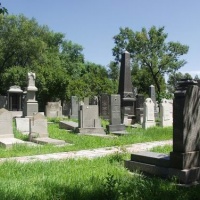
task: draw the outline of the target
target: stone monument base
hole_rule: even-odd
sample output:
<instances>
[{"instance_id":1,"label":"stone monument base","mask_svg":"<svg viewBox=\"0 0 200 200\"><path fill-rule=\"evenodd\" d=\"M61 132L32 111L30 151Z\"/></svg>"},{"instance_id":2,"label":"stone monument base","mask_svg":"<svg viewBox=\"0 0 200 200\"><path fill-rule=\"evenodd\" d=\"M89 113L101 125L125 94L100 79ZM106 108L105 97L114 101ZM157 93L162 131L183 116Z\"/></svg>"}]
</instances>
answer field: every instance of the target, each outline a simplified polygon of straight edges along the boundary
<instances>
[{"instance_id":1,"label":"stone monument base","mask_svg":"<svg viewBox=\"0 0 200 200\"><path fill-rule=\"evenodd\" d=\"M96 128L78 128L77 130L79 134L106 134L103 127L98 127L100 128L94 127Z\"/></svg>"},{"instance_id":2,"label":"stone monument base","mask_svg":"<svg viewBox=\"0 0 200 200\"><path fill-rule=\"evenodd\" d=\"M26 145L33 146L37 144L35 144L30 142L26 142L22 140L18 139L11 137L13 138L0 138L0 145L4 147L5 148L11 148L15 145Z\"/></svg>"},{"instance_id":3,"label":"stone monument base","mask_svg":"<svg viewBox=\"0 0 200 200\"><path fill-rule=\"evenodd\" d=\"M125 131L125 125L123 124L119 124L117 125L107 125L106 127L109 133L115 132L118 131Z\"/></svg>"},{"instance_id":4,"label":"stone monument base","mask_svg":"<svg viewBox=\"0 0 200 200\"><path fill-rule=\"evenodd\" d=\"M183 170L170 167L170 156L169 156L165 154L150 152L140 152L132 154L131 155L131 160L124 163L125 167L131 171L140 171L144 173L153 175L158 176L164 178L171 178L176 177L180 184L184 184L187 185L195 183L200 181L200 167L195 167L188 169L183 169Z\"/></svg>"},{"instance_id":5,"label":"stone monument base","mask_svg":"<svg viewBox=\"0 0 200 200\"><path fill-rule=\"evenodd\" d=\"M24 110L24 114L22 114L26 117L32 116L30 117L32 117L34 113L38 113L38 103L36 102L26 102L26 105Z\"/></svg>"},{"instance_id":6,"label":"stone monument base","mask_svg":"<svg viewBox=\"0 0 200 200\"><path fill-rule=\"evenodd\" d=\"M32 138L31 141L36 143L39 144L45 144L60 145L64 145L67 143L63 140L54 139L47 137L40 137L36 138Z\"/></svg>"}]
</instances>

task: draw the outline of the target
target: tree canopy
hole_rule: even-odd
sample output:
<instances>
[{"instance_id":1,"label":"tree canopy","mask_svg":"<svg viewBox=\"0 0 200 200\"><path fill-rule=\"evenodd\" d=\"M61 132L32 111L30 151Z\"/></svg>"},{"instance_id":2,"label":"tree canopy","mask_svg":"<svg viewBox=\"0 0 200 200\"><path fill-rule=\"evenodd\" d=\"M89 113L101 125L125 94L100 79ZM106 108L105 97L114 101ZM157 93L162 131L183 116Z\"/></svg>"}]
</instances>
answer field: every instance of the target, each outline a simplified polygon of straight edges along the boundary
<instances>
[{"instance_id":1,"label":"tree canopy","mask_svg":"<svg viewBox=\"0 0 200 200\"><path fill-rule=\"evenodd\" d=\"M98 95L101 93L113 93L113 85L111 80L109 79L107 69L100 65L96 65L95 63L85 62L83 52L83 47L69 40L66 40L64 34L51 31L48 27L39 25L35 19L29 19L22 15L15 16L13 15L0 15L0 29L2 30L0 33L0 77L2 81L0 87L0 95L6 95L7 91L11 85L19 85L23 90L27 85L26 78L28 71L36 72L36 87L38 88L37 97L40 106L40 110L42 110L48 101L53 101L60 99L61 101L70 99L71 95L76 95L81 98L88 96Z\"/></svg>"},{"instance_id":2,"label":"tree canopy","mask_svg":"<svg viewBox=\"0 0 200 200\"><path fill-rule=\"evenodd\" d=\"M142 28L141 32L131 30L130 28L120 28L119 34L115 35L114 38L115 45L113 49L113 56L115 56L115 61L119 63L121 54L126 50L130 53L132 60L132 65L138 70L132 71L134 76L135 71L143 76L147 73L149 74L148 78L150 78L152 82L151 84L154 83L157 90L158 96L162 91L161 83L164 81L164 75L172 73L178 70L185 65L186 61L179 58L183 55L187 53L189 48L187 45L183 45L178 42L166 42L167 35L164 31L164 27L158 28L152 26L147 32L147 28ZM143 77L138 85L142 85Z\"/></svg>"}]
</instances>

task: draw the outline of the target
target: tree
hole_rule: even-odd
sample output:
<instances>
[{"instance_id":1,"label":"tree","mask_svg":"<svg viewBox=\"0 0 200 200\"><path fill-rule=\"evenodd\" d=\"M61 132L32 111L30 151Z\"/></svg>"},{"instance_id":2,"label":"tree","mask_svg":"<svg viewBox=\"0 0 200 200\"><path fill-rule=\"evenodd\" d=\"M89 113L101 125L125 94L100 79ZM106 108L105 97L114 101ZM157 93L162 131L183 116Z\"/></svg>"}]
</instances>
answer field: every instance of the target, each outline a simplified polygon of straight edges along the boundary
<instances>
[{"instance_id":1,"label":"tree","mask_svg":"<svg viewBox=\"0 0 200 200\"><path fill-rule=\"evenodd\" d=\"M120 61L120 57L124 50L129 51L132 59L133 66L136 65L141 69L145 69L147 73L149 73L153 80L153 82L157 90L158 97L162 91L160 84L160 79L164 78L164 74L169 74L181 68L186 62L185 60L179 60L180 56L187 53L189 48L188 46L180 44L179 42L166 42L167 35L164 31L164 27L158 28L158 29L153 25L148 32L144 27L140 32L135 32L128 28L120 28L120 33L114 36L115 45L113 49L113 55L115 56L115 60L118 62ZM141 78L141 83L143 80Z\"/></svg>"},{"instance_id":2,"label":"tree","mask_svg":"<svg viewBox=\"0 0 200 200\"><path fill-rule=\"evenodd\" d=\"M172 94L176 91L175 90L177 83L180 79L192 79L192 76L188 73L182 74L184 73L179 72L177 73L171 73L168 78L167 84L167 88L169 93Z\"/></svg>"},{"instance_id":3,"label":"tree","mask_svg":"<svg viewBox=\"0 0 200 200\"><path fill-rule=\"evenodd\" d=\"M4 7L3 8L0 2L0 14L4 14L2 15L7 14L8 14L8 10Z\"/></svg>"},{"instance_id":4,"label":"tree","mask_svg":"<svg viewBox=\"0 0 200 200\"><path fill-rule=\"evenodd\" d=\"M0 87L0 94L6 95L7 91L11 85L18 85L22 88L27 87L26 77L28 71L36 72L36 87L38 87L37 98L41 109L43 109L47 101L54 101L58 99L62 100L66 99L68 85L71 79L80 77L85 69L84 62L84 57L82 53L83 48L79 45L64 39L64 34L50 31L48 27L38 25L35 19L29 19L22 15L16 16L11 16L7 15L3 16L0 15L0 36L0 78L2 81Z\"/></svg>"}]
</instances>

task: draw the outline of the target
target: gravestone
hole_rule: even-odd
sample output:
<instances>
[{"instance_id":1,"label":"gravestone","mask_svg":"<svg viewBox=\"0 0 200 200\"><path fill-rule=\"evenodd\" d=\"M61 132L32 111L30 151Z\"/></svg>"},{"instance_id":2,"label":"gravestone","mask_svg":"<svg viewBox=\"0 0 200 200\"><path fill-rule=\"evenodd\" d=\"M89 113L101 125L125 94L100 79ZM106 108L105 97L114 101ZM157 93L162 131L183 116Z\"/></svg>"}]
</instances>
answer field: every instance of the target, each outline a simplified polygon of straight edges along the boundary
<instances>
[{"instance_id":1,"label":"gravestone","mask_svg":"<svg viewBox=\"0 0 200 200\"><path fill-rule=\"evenodd\" d=\"M145 129L150 128L148 127L152 127L156 125L155 122L155 118L154 113L155 115L154 108L154 103L151 98L147 98L144 103L144 115L142 127Z\"/></svg>"},{"instance_id":2,"label":"gravestone","mask_svg":"<svg viewBox=\"0 0 200 200\"><path fill-rule=\"evenodd\" d=\"M171 105L167 99L162 99L160 105L160 126L163 127L172 126L173 121L171 113Z\"/></svg>"},{"instance_id":3,"label":"gravestone","mask_svg":"<svg viewBox=\"0 0 200 200\"><path fill-rule=\"evenodd\" d=\"M125 161L125 167L132 171L140 171L159 176L163 177L168 178L176 177L176 179L179 183L188 185L192 185L200 181L200 123L199 125L200 117L200 113L199 109L200 105L200 89L197 85L197 81L184 79L179 81L174 94L173 111L173 150L169 155L157 153L149 153L145 152L135 153L131 154L131 161Z\"/></svg>"},{"instance_id":4,"label":"gravestone","mask_svg":"<svg viewBox=\"0 0 200 200\"><path fill-rule=\"evenodd\" d=\"M89 100L89 105L98 105L98 97L96 96L92 96L94 97L90 97Z\"/></svg>"},{"instance_id":5,"label":"gravestone","mask_svg":"<svg viewBox=\"0 0 200 200\"><path fill-rule=\"evenodd\" d=\"M70 103L65 101L64 100L62 107L62 112L64 116L69 116L70 114Z\"/></svg>"},{"instance_id":6,"label":"gravestone","mask_svg":"<svg viewBox=\"0 0 200 200\"><path fill-rule=\"evenodd\" d=\"M60 121L59 123L59 127L60 129L64 129L72 131L76 132L74 131L76 131L78 127L78 123L77 122L69 121Z\"/></svg>"},{"instance_id":7,"label":"gravestone","mask_svg":"<svg viewBox=\"0 0 200 200\"><path fill-rule=\"evenodd\" d=\"M9 111L3 108L1 109L0 110L0 145L1 145L6 148L12 147L13 145L18 144L30 144L26 142L19 139L14 138L12 122L12 113Z\"/></svg>"},{"instance_id":8,"label":"gravestone","mask_svg":"<svg viewBox=\"0 0 200 200\"><path fill-rule=\"evenodd\" d=\"M120 95L116 95L112 94L114 95L110 95L110 125L107 126L107 129L109 133L120 133L125 132L125 125L121 123L121 100Z\"/></svg>"},{"instance_id":9,"label":"gravestone","mask_svg":"<svg viewBox=\"0 0 200 200\"><path fill-rule=\"evenodd\" d=\"M136 99L136 121L137 123L142 124L143 122L143 112L144 108L143 110L144 100L144 95L140 94L137 94Z\"/></svg>"},{"instance_id":10,"label":"gravestone","mask_svg":"<svg viewBox=\"0 0 200 200\"><path fill-rule=\"evenodd\" d=\"M4 96L0 95L0 108L5 108L6 110L7 106L7 96Z\"/></svg>"},{"instance_id":11,"label":"gravestone","mask_svg":"<svg viewBox=\"0 0 200 200\"><path fill-rule=\"evenodd\" d=\"M64 140L61 140L50 138L49 137L47 124L47 120L45 116L43 114L39 113L35 114L34 114L32 119L31 122L31 131L29 136L29 140L36 143L41 144L49 144L58 145L62 145L66 144Z\"/></svg>"},{"instance_id":12,"label":"gravestone","mask_svg":"<svg viewBox=\"0 0 200 200\"><path fill-rule=\"evenodd\" d=\"M7 111L7 110L3 108L1 109L0 110L0 138L14 138L13 130L12 125L12 116L11 112Z\"/></svg>"},{"instance_id":13,"label":"gravestone","mask_svg":"<svg viewBox=\"0 0 200 200\"><path fill-rule=\"evenodd\" d=\"M81 105L85 104L83 105L89 105L90 99L89 97L84 97L83 104Z\"/></svg>"},{"instance_id":14,"label":"gravestone","mask_svg":"<svg viewBox=\"0 0 200 200\"><path fill-rule=\"evenodd\" d=\"M149 87L149 96L152 100L154 103L154 109L155 115L154 113L156 119L158 116L158 111L156 99L155 86L151 85Z\"/></svg>"},{"instance_id":15,"label":"gravestone","mask_svg":"<svg viewBox=\"0 0 200 200\"><path fill-rule=\"evenodd\" d=\"M78 97L74 96L71 96L71 112L69 117L71 118L78 119L79 104L79 100Z\"/></svg>"},{"instance_id":16,"label":"gravestone","mask_svg":"<svg viewBox=\"0 0 200 200\"><path fill-rule=\"evenodd\" d=\"M120 72L119 82L118 93L121 97L121 104L122 120L123 123L124 119L124 115L128 115L128 116L130 123L131 124L135 115L135 100L133 92L133 88L131 80L130 60L130 53L126 51L122 54Z\"/></svg>"},{"instance_id":17,"label":"gravestone","mask_svg":"<svg viewBox=\"0 0 200 200\"><path fill-rule=\"evenodd\" d=\"M16 125L16 129L22 133L23 134L28 135L30 132L30 118L15 118Z\"/></svg>"},{"instance_id":18,"label":"gravestone","mask_svg":"<svg viewBox=\"0 0 200 200\"><path fill-rule=\"evenodd\" d=\"M79 115L79 125L77 131L82 134L106 134L102 126L101 128L101 119L99 117L98 105L82 105L80 106Z\"/></svg>"},{"instance_id":19,"label":"gravestone","mask_svg":"<svg viewBox=\"0 0 200 200\"><path fill-rule=\"evenodd\" d=\"M110 108L109 103L110 105L109 95L107 94L101 94L100 99L100 116L104 119L109 119L110 113Z\"/></svg>"},{"instance_id":20,"label":"gravestone","mask_svg":"<svg viewBox=\"0 0 200 200\"><path fill-rule=\"evenodd\" d=\"M39 90L35 87L35 81L36 77L35 73L29 72L27 77L28 81L28 85L26 93L26 97L24 105L23 114L24 117L29 117L33 116L33 114L38 112L38 103L35 98L35 92Z\"/></svg>"},{"instance_id":21,"label":"gravestone","mask_svg":"<svg viewBox=\"0 0 200 200\"><path fill-rule=\"evenodd\" d=\"M46 106L46 117L62 117L62 107L60 101L58 102L48 102Z\"/></svg>"}]
</instances>

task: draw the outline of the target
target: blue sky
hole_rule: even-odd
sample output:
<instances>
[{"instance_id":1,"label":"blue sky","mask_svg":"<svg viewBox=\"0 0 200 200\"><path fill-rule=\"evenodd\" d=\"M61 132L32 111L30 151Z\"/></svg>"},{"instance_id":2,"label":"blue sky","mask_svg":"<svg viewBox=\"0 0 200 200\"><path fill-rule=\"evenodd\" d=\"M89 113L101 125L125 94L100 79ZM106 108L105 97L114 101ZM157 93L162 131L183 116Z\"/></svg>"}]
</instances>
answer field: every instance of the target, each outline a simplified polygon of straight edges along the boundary
<instances>
[{"instance_id":1,"label":"blue sky","mask_svg":"<svg viewBox=\"0 0 200 200\"><path fill-rule=\"evenodd\" d=\"M70 40L83 46L84 50L85 60L106 66L114 59L112 55L112 49L114 46L113 36L119 33L119 27L123 28L128 27L135 31L141 31L142 27L149 29L153 25L157 27L165 26L165 31L168 35L167 41L180 42L189 46L189 53L183 57L188 63L179 71L188 72L193 75L197 74L200 75L200 26L199 22L200 16L200 0L122 0L54 0L0 0L3 6L8 9L9 14L23 14L29 18L35 18L40 25L47 25L52 31L64 33L67 40Z\"/></svg>"}]
</instances>

